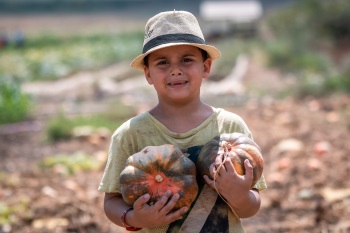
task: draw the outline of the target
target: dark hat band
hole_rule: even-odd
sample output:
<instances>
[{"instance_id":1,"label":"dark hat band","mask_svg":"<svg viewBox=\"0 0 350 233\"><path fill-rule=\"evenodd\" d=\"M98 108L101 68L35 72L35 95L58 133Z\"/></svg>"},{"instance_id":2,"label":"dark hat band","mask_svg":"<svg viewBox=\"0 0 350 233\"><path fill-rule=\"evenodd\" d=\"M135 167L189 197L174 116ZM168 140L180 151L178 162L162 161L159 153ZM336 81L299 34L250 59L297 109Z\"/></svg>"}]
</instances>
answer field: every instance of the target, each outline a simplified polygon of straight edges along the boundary
<instances>
[{"instance_id":1,"label":"dark hat band","mask_svg":"<svg viewBox=\"0 0 350 233\"><path fill-rule=\"evenodd\" d=\"M151 49L155 47L163 44L176 43L189 43L202 44L206 45L205 40L197 36L190 34L165 34L167 35L162 35L154 38L149 41L144 45L142 53L145 53Z\"/></svg>"}]
</instances>

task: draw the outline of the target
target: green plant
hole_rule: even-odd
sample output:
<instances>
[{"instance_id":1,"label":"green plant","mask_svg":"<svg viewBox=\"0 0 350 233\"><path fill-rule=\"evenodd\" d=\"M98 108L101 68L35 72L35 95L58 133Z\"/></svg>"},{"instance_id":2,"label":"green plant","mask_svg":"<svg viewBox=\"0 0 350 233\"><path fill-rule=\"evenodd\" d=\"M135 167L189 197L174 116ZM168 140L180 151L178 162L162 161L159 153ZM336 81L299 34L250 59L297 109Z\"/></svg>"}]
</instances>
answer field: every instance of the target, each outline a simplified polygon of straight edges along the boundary
<instances>
[{"instance_id":1,"label":"green plant","mask_svg":"<svg viewBox=\"0 0 350 233\"><path fill-rule=\"evenodd\" d=\"M349 92L349 73L341 64L345 62L334 59L334 54L339 54L346 58L343 46L348 47L350 34L350 28L348 23L350 19L350 2L345 0L336 0L331 2L323 0L302 0L291 6L268 15L265 19L269 29L269 38L263 42L268 59L270 65L278 68L287 73L293 73L297 78L300 85L296 91L300 96L311 95L323 95L336 92Z\"/></svg>"},{"instance_id":2,"label":"green plant","mask_svg":"<svg viewBox=\"0 0 350 233\"><path fill-rule=\"evenodd\" d=\"M229 37L219 41L214 45L221 51L223 51L220 58L215 63L216 67L215 71L210 78L211 81L219 81L224 78L231 73L233 68L235 65L237 57L242 54L246 55L252 52L256 47L256 40L252 39L251 40L233 37Z\"/></svg>"},{"instance_id":3,"label":"green plant","mask_svg":"<svg viewBox=\"0 0 350 233\"><path fill-rule=\"evenodd\" d=\"M0 79L0 124L9 123L20 121L25 119L29 115L30 97L22 92L19 85L13 81L9 79Z\"/></svg>"},{"instance_id":4,"label":"green plant","mask_svg":"<svg viewBox=\"0 0 350 233\"><path fill-rule=\"evenodd\" d=\"M116 34L111 34L107 33L82 35L76 34L65 36L50 34L51 35L41 34L36 36L28 37L25 46L21 48L11 47L5 48L0 54L0 79L4 77L8 77L19 82L24 82L36 80L54 80L59 79L79 70L88 69L96 69L120 61L131 59L137 55L141 49L142 41L142 36L140 32L123 32Z\"/></svg>"},{"instance_id":5,"label":"green plant","mask_svg":"<svg viewBox=\"0 0 350 233\"><path fill-rule=\"evenodd\" d=\"M135 113L133 108L122 104L119 102L111 104L118 106L118 111L115 111L115 108L108 108L111 109L103 113L94 114L90 115L80 115L72 117L68 117L63 112L49 120L47 128L47 136L48 140L52 142L60 140L65 140L69 139L73 137L73 132L74 128L82 126L89 126L94 131L102 127L106 128L113 132L117 128L127 119L134 115Z\"/></svg>"},{"instance_id":6,"label":"green plant","mask_svg":"<svg viewBox=\"0 0 350 233\"><path fill-rule=\"evenodd\" d=\"M101 162L96 159L92 156L84 153L82 152L77 152L73 154L59 154L51 156L48 156L38 165L42 168L56 168L56 171L62 174L63 175L71 175L77 173L77 172L86 171L96 170L100 168L101 164Z\"/></svg>"},{"instance_id":7,"label":"green plant","mask_svg":"<svg viewBox=\"0 0 350 233\"><path fill-rule=\"evenodd\" d=\"M73 125L71 121L61 113L56 117L51 119L48 124L47 131L48 139L51 141L55 141L68 139L72 137L72 133Z\"/></svg>"},{"instance_id":8,"label":"green plant","mask_svg":"<svg viewBox=\"0 0 350 233\"><path fill-rule=\"evenodd\" d=\"M327 56L323 53L315 51L308 47L302 43L297 43L288 39L284 38L280 40L267 41L265 44L265 51L267 55L268 59L270 65L276 67L286 72L300 72L298 71L315 73L320 72L327 72L329 68L331 63Z\"/></svg>"},{"instance_id":9,"label":"green plant","mask_svg":"<svg viewBox=\"0 0 350 233\"><path fill-rule=\"evenodd\" d=\"M327 92L341 91L345 92L350 93L350 73L345 73L343 74L333 75L328 77L325 81L323 85L323 89Z\"/></svg>"},{"instance_id":10,"label":"green plant","mask_svg":"<svg viewBox=\"0 0 350 233\"><path fill-rule=\"evenodd\" d=\"M24 219L33 217L33 214L29 206L29 201L27 198L23 197L17 202L12 204L8 204L1 202L0 203L0 226L7 224L15 223L19 219Z\"/></svg>"},{"instance_id":11,"label":"green plant","mask_svg":"<svg viewBox=\"0 0 350 233\"><path fill-rule=\"evenodd\" d=\"M350 34L350 27L348 22L350 21L350 2L346 0L336 0L332 1L322 0L298 0L291 6L275 12L269 15L268 22L269 27L271 28L273 33L276 37L285 36L292 38L302 38L303 41L310 43L316 44L325 39L329 39L332 41L338 41L348 37Z\"/></svg>"},{"instance_id":12,"label":"green plant","mask_svg":"<svg viewBox=\"0 0 350 233\"><path fill-rule=\"evenodd\" d=\"M0 203L0 225L2 225L6 224L10 222L10 207L4 203Z\"/></svg>"}]
</instances>

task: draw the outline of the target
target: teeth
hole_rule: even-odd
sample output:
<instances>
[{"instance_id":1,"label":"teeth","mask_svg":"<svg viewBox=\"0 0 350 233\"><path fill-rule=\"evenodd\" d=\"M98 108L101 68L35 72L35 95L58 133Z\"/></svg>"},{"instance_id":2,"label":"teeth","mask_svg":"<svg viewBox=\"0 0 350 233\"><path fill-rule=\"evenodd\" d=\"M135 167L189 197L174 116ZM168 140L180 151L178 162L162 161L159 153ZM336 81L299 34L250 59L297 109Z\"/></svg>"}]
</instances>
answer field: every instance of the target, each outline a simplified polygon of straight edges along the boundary
<instances>
[{"instance_id":1,"label":"teeth","mask_svg":"<svg viewBox=\"0 0 350 233\"><path fill-rule=\"evenodd\" d=\"M181 81L183 82L179 82L169 83L169 85L181 85L186 83L186 81Z\"/></svg>"}]
</instances>

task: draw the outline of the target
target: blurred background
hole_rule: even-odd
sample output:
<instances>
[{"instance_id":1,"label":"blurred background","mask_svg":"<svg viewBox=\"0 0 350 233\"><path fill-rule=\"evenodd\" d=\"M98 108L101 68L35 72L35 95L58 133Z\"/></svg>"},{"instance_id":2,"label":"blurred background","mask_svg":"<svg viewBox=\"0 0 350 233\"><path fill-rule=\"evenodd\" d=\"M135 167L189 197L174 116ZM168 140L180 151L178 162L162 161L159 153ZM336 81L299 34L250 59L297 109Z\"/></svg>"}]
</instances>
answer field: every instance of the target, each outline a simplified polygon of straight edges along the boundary
<instances>
[{"instance_id":1,"label":"blurred background","mask_svg":"<svg viewBox=\"0 0 350 233\"><path fill-rule=\"evenodd\" d=\"M197 16L208 43L221 49L222 57L215 61L211 77L203 83L202 98L209 103L236 113L243 117L261 148L265 159L264 173L269 188L262 192L262 205L258 215L242 221L247 232L326 232L341 233L350 232L350 179L350 136L350 2L346 0L309 0L213 1L195 0L189 1L131 0L0 0L0 233L10 232L33 233L53 232L106 233L124 231L109 222L103 212L103 194L97 191L106 160L110 138L115 129L125 120L152 107L157 102L154 90L144 81L143 73L130 69L129 62L142 51L144 25L149 17L163 10L188 10Z\"/></svg>"}]
</instances>

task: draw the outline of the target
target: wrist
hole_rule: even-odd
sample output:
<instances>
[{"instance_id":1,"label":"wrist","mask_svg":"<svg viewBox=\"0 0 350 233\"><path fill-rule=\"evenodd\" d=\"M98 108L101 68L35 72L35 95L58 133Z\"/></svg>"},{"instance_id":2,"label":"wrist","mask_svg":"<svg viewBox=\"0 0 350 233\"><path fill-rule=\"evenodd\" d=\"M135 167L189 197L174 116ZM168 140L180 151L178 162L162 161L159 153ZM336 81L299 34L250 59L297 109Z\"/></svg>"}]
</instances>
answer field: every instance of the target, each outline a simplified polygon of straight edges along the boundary
<instances>
[{"instance_id":1,"label":"wrist","mask_svg":"<svg viewBox=\"0 0 350 233\"><path fill-rule=\"evenodd\" d=\"M242 193L240 197L237 197L237 199L229 201L231 207L240 218L245 218L253 216L259 209L260 207L260 198L254 194L255 193L250 191L247 193Z\"/></svg>"},{"instance_id":2,"label":"wrist","mask_svg":"<svg viewBox=\"0 0 350 233\"><path fill-rule=\"evenodd\" d=\"M247 192L242 192L229 195L227 195L227 199L226 199L230 204L232 208L237 209L243 209L249 206L251 202L251 196L249 191Z\"/></svg>"},{"instance_id":3,"label":"wrist","mask_svg":"<svg viewBox=\"0 0 350 233\"><path fill-rule=\"evenodd\" d=\"M121 217L121 221L123 225L126 229L126 230L131 231L138 231L142 229L142 228L130 226L127 222L126 220L127 218L127 214L129 213L130 216L130 213L128 212L132 211L134 209L131 207L127 209L123 212L123 213Z\"/></svg>"}]
</instances>

